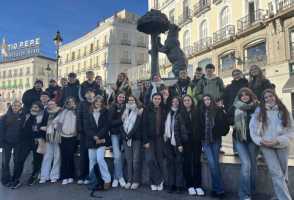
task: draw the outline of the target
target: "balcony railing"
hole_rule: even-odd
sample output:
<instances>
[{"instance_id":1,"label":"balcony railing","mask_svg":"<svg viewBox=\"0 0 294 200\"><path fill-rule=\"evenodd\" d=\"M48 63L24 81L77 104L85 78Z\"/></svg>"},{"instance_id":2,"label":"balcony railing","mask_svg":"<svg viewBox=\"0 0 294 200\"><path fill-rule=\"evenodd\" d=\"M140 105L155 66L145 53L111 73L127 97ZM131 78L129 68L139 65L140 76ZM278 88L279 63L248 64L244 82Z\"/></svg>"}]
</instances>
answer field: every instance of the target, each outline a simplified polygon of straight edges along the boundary
<instances>
[{"instance_id":1,"label":"balcony railing","mask_svg":"<svg viewBox=\"0 0 294 200\"><path fill-rule=\"evenodd\" d=\"M121 64L131 64L132 63L130 58L121 58L120 61Z\"/></svg>"},{"instance_id":2,"label":"balcony railing","mask_svg":"<svg viewBox=\"0 0 294 200\"><path fill-rule=\"evenodd\" d=\"M224 27L217 31L218 32L213 33L213 43L216 43L221 42L230 38L235 35L235 26L233 25L228 25Z\"/></svg>"},{"instance_id":3,"label":"balcony railing","mask_svg":"<svg viewBox=\"0 0 294 200\"><path fill-rule=\"evenodd\" d=\"M278 1L277 8L277 12L280 12L289 8L294 7L294 0L283 0L279 2Z\"/></svg>"},{"instance_id":4,"label":"balcony railing","mask_svg":"<svg viewBox=\"0 0 294 200\"><path fill-rule=\"evenodd\" d=\"M211 0L198 0L198 1L194 7L194 15L198 16L205 12L209 10L211 6Z\"/></svg>"},{"instance_id":5,"label":"balcony railing","mask_svg":"<svg viewBox=\"0 0 294 200\"><path fill-rule=\"evenodd\" d=\"M212 43L212 39L211 37L208 37L201 39L194 44L194 51L195 53L198 52L206 50L210 47L211 47Z\"/></svg>"},{"instance_id":6,"label":"balcony railing","mask_svg":"<svg viewBox=\"0 0 294 200\"><path fill-rule=\"evenodd\" d=\"M194 52L194 47L192 46L186 46L188 47L184 47L183 50L186 56L186 57L190 57Z\"/></svg>"},{"instance_id":7,"label":"balcony railing","mask_svg":"<svg viewBox=\"0 0 294 200\"><path fill-rule=\"evenodd\" d=\"M215 4L218 4L222 2L222 0L213 0L214 5Z\"/></svg>"},{"instance_id":8,"label":"balcony railing","mask_svg":"<svg viewBox=\"0 0 294 200\"><path fill-rule=\"evenodd\" d=\"M238 20L237 24L238 24L238 33L246 31L247 29L255 25L256 23L261 22L263 21L265 17L264 11L265 10L259 9L253 13L246 16Z\"/></svg>"},{"instance_id":9,"label":"balcony railing","mask_svg":"<svg viewBox=\"0 0 294 200\"><path fill-rule=\"evenodd\" d=\"M245 59L244 68L245 71L249 70L252 65L256 65L260 67L264 67L267 63L267 56L265 55L261 55L259 56L254 57L250 58L247 58Z\"/></svg>"},{"instance_id":10,"label":"balcony railing","mask_svg":"<svg viewBox=\"0 0 294 200\"><path fill-rule=\"evenodd\" d=\"M191 10L192 9L187 8L183 13L183 15L180 15L179 18L178 25L180 26L184 24L192 19Z\"/></svg>"},{"instance_id":11,"label":"balcony railing","mask_svg":"<svg viewBox=\"0 0 294 200\"><path fill-rule=\"evenodd\" d=\"M121 41L121 45L131 46L129 45L131 45L131 41L129 40L124 39L122 40Z\"/></svg>"}]
</instances>

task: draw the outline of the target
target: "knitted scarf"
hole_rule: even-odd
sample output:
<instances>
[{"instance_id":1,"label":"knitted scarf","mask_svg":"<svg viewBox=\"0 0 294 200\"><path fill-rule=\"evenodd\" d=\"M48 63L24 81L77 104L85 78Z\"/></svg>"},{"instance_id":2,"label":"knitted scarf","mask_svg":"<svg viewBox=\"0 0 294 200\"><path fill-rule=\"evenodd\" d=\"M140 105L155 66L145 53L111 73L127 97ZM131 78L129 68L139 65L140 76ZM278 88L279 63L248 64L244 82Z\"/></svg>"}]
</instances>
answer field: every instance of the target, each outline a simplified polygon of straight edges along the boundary
<instances>
[{"instance_id":1,"label":"knitted scarf","mask_svg":"<svg viewBox=\"0 0 294 200\"><path fill-rule=\"evenodd\" d=\"M129 134L133 128L135 124L138 114L139 111L136 105L137 104L132 105L128 104L126 104L126 108L122 116L123 122L123 128L126 134L129 135ZM127 144L130 148L132 144L132 139L128 139L127 142Z\"/></svg>"},{"instance_id":2,"label":"knitted scarf","mask_svg":"<svg viewBox=\"0 0 294 200\"><path fill-rule=\"evenodd\" d=\"M171 143L172 146L176 146L175 136L174 129L175 123L175 119L176 113L178 109L176 109L172 108L172 109L173 110L168 113L167 118L165 124L164 140L166 143L169 138Z\"/></svg>"}]
</instances>

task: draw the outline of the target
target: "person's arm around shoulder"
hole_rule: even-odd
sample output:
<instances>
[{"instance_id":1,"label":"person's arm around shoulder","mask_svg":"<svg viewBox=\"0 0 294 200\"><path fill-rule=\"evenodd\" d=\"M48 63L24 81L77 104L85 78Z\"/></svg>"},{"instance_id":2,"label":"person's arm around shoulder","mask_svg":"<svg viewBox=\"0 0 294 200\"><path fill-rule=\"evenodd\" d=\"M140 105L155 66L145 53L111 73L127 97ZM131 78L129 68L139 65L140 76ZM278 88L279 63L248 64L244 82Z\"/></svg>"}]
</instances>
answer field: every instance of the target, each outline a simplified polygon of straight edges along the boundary
<instances>
[{"instance_id":1,"label":"person's arm around shoulder","mask_svg":"<svg viewBox=\"0 0 294 200\"><path fill-rule=\"evenodd\" d=\"M258 116L260 111L260 108L257 108L253 114L251 115L251 119L249 124L250 136L252 140L256 145L260 146L261 144L262 138L260 134L261 129L261 127L262 129L261 124L258 120Z\"/></svg>"}]
</instances>

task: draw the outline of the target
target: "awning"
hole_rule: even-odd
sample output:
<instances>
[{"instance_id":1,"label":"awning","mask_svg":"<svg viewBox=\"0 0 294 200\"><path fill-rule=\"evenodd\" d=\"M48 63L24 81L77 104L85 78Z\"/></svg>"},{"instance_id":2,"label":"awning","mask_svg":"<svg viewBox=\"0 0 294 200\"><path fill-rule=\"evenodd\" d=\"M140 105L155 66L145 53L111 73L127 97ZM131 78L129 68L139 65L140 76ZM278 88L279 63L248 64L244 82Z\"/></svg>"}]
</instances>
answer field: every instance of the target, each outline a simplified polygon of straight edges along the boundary
<instances>
[{"instance_id":1,"label":"awning","mask_svg":"<svg viewBox=\"0 0 294 200\"><path fill-rule=\"evenodd\" d=\"M294 76L290 76L290 77L287 81L285 85L283 86L282 91L284 93L294 93Z\"/></svg>"}]
</instances>

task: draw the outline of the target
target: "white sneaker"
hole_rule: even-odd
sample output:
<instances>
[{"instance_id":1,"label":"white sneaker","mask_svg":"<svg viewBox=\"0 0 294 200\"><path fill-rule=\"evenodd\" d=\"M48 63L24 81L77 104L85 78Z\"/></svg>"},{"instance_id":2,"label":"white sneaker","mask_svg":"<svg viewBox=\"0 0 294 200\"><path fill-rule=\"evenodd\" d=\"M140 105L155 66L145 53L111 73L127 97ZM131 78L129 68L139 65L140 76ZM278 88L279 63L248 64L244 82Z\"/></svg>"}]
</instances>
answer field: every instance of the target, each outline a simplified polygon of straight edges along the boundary
<instances>
[{"instance_id":1,"label":"white sneaker","mask_svg":"<svg viewBox=\"0 0 294 200\"><path fill-rule=\"evenodd\" d=\"M126 183L124 179L125 178L120 178L119 181L119 183L121 187L125 187Z\"/></svg>"},{"instance_id":2,"label":"white sneaker","mask_svg":"<svg viewBox=\"0 0 294 200\"><path fill-rule=\"evenodd\" d=\"M63 185L69 184L68 183L68 179L63 179L62 184Z\"/></svg>"},{"instance_id":3,"label":"white sneaker","mask_svg":"<svg viewBox=\"0 0 294 200\"><path fill-rule=\"evenodd\" d=\"M83 184L86 185L87 185L91 182L90 181L86 179L87 180L84 180Z\"/></svg>"},{"instance_id":4,"label":"white sneaker","mask_svg":"<svg viewBox=\"0 0 294 200\"><path fill-rule=\"evenodd\" d=\"M118 180L114 179L112 183L112 187L115 188L117 188L119 183Z\"/></svg>"},{"instance_id":5,"label":"white sneaker","mask_svg":"<svg viewBox=\"0 0 294 200\"><path fill-rule=\"evenodd\" d=\"M73 178L69 178L68 180L67 178L68 184L75 182L74 181L74 179Z\"/></svg>"},{"instance_id":6,"label":"white sneaker","mask_svg":"<svg viewBox=\"0 0 294 200\"><path fill-rule=\"evenodd\" d=\"M152 191L157 191L157 186L156 185L152 185L150 186Z\"/></svg>"},{"instance_id":7,"label":"white sneaker","mask_svg":"<svg viewBox=\"0 0 294 200\"><path fill-rule=\"evenodd\" d=\"M188 188L188 194L193 196L196 195L197 195L197 194L194 188L193 187L189 187L191 188Z\"/></svg>"},{"instance_id":8,"label":"white sneaker","mask_svg":"<svg viewBox=\"0 0 294 200\"><path fill-rule=\"evenodd\" d=\"M42 184L46 183L48 181L44 179L40 179L39 183Z\"/></svg>"},{"instance_id":9,"label":"white sneaker","mask_svg":"<svg viewBox=\"0 0 294 200\"><path fill-rule=\"evenodd\" d=\"M197 188L195 189L197 194L197 196L204 196L205 194L204 190L203 189L199 187L200 188Z\"/></svg>"},{"instance_id":10,"label":"white sneaker","mask_svg":"<svg viewBox=\"0 0 294 200\"><path fill-rule=\"evenodd\" d=\"M157 190L160 191L164 190L163 189L163 182L161 182L161 184L157 186Z\"/></svg>"},{"instance_id":11,"label":"white sneaker","mask_svg":"<svg viewBox=\"0 0 294 200\"><path fill-rule=\"evenodd\" d=\"M243 200L250 200L252 199L248 197Z\"/></svg>"},{"instance_id":12,"label":"white sneaker","mask_svg":"<svg viewBox=\"0 0 294 200\"><path fill-rule=\"evenodd\" d=\"M56 183L57 181L57 179L51 179L51 183Z\"/></svg>"},{"instance_id":13,"label":"white sneaker","mask_svg":"<svg viewBox=\"0 0 294 200\"><path fill-rule=\"evenodd\" d=\"M83 185L84 181L80 179L80 180L77 181L77 184L81 185L82 183Z\"/></svg>"},{"instance_id":14,"label":"white sneaker","mask_svg":"<svg viewBox=\"0 0 294 200\"><path fill-rule=\"evenodd\" d=\"M131 189L134 190L135 190L139 188L139 183L134 183L131 185Z\"/></svg>"},{"instance_id":15,"label":"white sneaker","mask_svg":"<svg viewBox=\"0 0 294 200\"><path fill-rule=\"evenodd\" d=\"M132 184L128 182L128 183L125 184L124 188L126 189L130 189L131 185Z\"/></svg>"}]
</instances>

